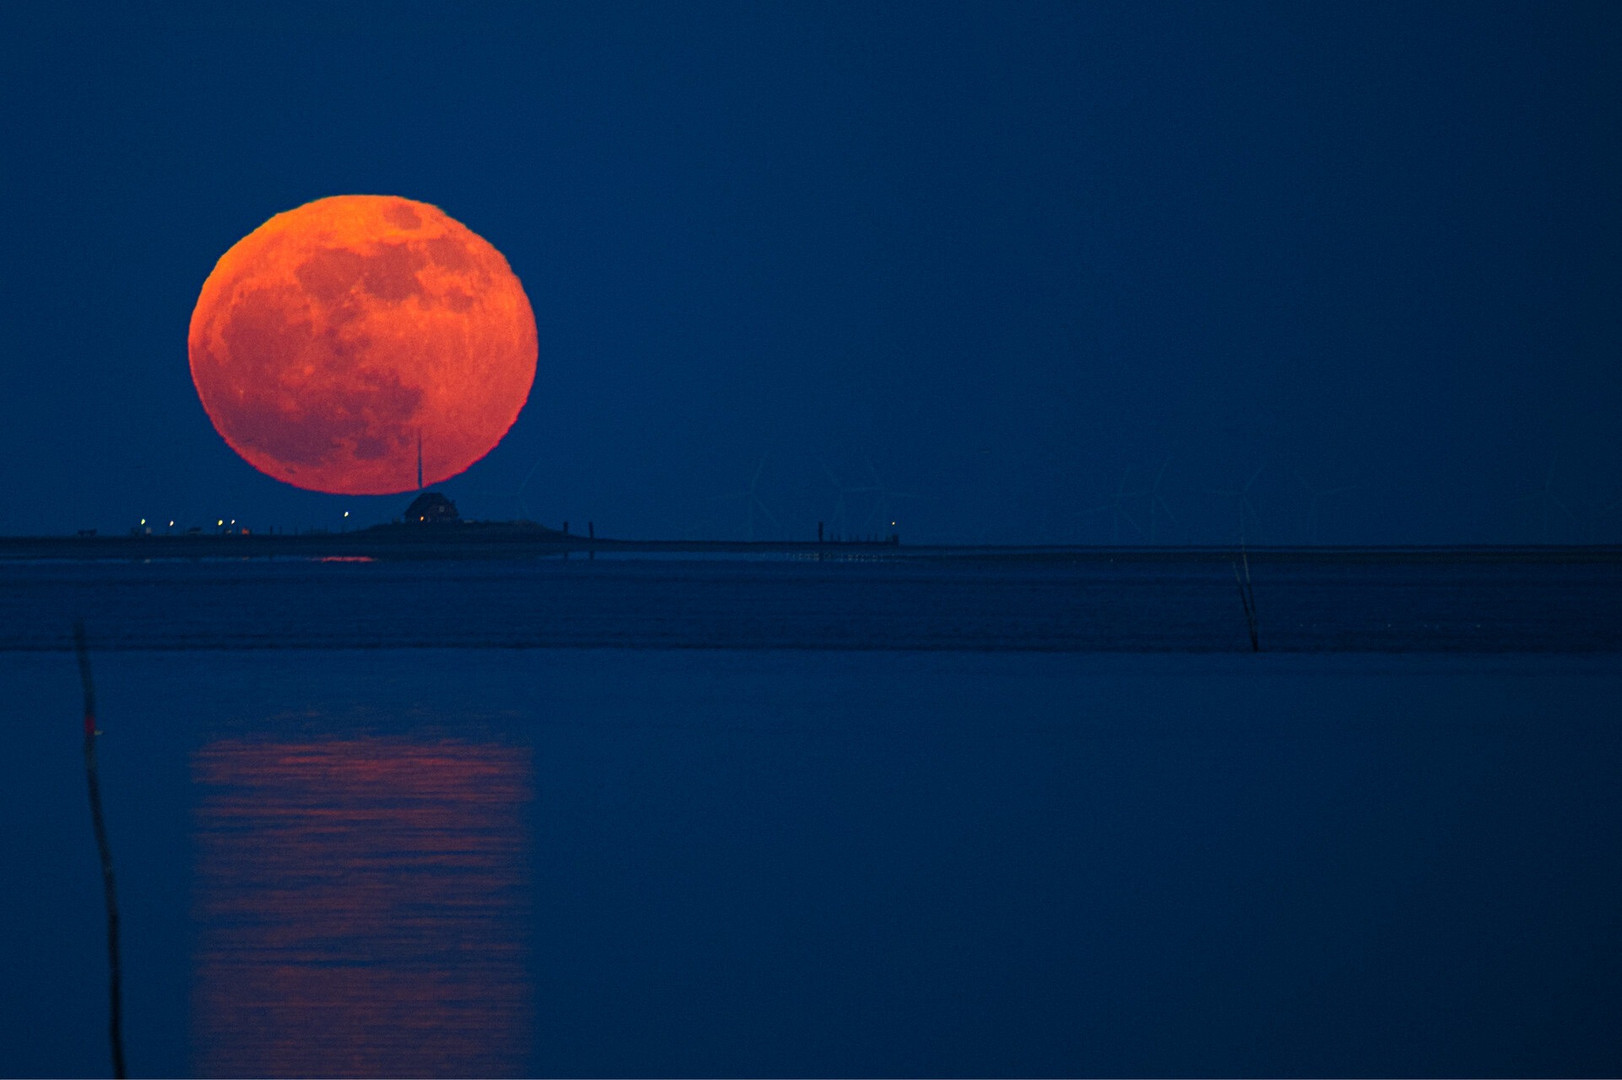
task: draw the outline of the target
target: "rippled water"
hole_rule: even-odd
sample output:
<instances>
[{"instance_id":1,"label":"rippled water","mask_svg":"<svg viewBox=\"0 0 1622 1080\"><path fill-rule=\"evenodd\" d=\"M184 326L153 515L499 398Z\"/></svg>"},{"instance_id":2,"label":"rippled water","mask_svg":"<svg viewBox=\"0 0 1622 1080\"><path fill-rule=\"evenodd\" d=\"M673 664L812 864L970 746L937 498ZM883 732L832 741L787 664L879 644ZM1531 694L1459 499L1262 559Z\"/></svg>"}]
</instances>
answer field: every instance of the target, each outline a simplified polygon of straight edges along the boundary
<instances>
[{"instance_id":1,"label":"rippled water","mask_svg":"<svg viewBox=\"0 0 1622 1080\"><path fill-rule=\"evenodd\" d=\"M199 1073L212 1076L415 1075L487 1075L521 1071L528 1048L531 991L527 975L529 870L526 826L531 776L527 750L453 740L421 741L395 736L288 741L235 738L213 739L194 751L196 929L192 1026Z\"/></svg>"},{"instance_id":2,"label":"rippled water","mask_svg":"<svg viewBox=\"0 0 1622 1080\"><path fill-rule=\"evenodd\" d=\"M132 1072L229 1074L1612 1074L1622 1067L1622 725L1622 659L1607 567L1371 572L1379 596L1340 620L1362 642L1376 627L1359 614L1408 595L1393 625L1422 626L1417 611L1496 626L1495 647L1439 649L1436 634L1400 637L1390 651L1251 653L1232 579L1186 627L1224 626L1221 647L1088 651L1088 612L1165 610L1211 582L1198 573L985 571L936 580L924 571L753 564L693 569L575 564L413 567L208 566L7 568L2 841L8 978L0 982L0 1073L79 1076L106 1069L102 904L79 753L77 674L57 623L72 611L88 617L101 705L101 770L124 916L127 1045ZM1264 646L1288 636L1278 611L1310 611L1361 570L1322 585L1257 577ZM593 647L491 648L546 640L558 625ZM848 637L787 649L813 626Z\"/></svg>"},{"instance_id":3,"label":"rippled water","mask_svg":"<svg viewBox=\"0 0 1622 1080\"><path fill-rule=\"evenodd\" d=\"M380 647L541 647L879 649L960 649L1036 651L1231 651L1251 648L1238 582L1241 561L1233 554L1077 553L1020 558L898 558L832 562L808 560L560 560L402 563L298 560L0 564L0 649L67 648L72 619L86 618L101 649ZM1271 651L1495 652L1514 651L1622 651L1622 549L1528 550L1486 558L1478 551L1327 555L1261 551L1246 559L1264 647Z\"/></svg>"}]
</instances>

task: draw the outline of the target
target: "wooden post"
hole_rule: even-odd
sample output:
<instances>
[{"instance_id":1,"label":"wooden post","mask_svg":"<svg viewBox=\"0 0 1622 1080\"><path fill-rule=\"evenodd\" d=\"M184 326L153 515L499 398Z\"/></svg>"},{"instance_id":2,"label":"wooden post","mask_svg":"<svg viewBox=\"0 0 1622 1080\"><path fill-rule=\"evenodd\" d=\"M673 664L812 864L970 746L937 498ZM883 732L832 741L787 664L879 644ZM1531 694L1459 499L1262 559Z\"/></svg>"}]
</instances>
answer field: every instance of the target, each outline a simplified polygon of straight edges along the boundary
<instances>
[{"instance_id":1,"label":"wooden post","mask_svg":"<svg viewBox=\"0 0 1622 1080\"><path fill-rule=\"evenodd\" d=\"M96 724L94 691L83 623L79 621L74 624L74 637L84 697L84 757L92 822L102 870L106 911L109 964L109 1035L114 1076L122 1080L126 1075L121 1033L121 971L119 949L119 925L114 874L101 803L95 740L99 734Z\"/></svg>"}]
</instances>

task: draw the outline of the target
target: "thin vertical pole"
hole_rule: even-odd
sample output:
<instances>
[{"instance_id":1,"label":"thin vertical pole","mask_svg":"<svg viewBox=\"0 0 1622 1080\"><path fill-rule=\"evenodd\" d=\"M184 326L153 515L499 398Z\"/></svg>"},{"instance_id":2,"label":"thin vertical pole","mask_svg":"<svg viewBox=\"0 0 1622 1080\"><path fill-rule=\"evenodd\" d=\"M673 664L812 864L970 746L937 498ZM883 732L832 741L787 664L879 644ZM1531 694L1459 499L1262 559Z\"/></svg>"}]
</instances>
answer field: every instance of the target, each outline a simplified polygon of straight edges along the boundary
<instances>
[{"instance_id":1,"label":"thin vertical pole","mask_svg":"<svg viewBox=\"0 0 1622 1080\"><path fill-rule=\"evenodd\" d=\"M1244 567L1244 577L1240 579L1240 565L1237 561L1233 565L1234 574L1239 590L1253 652L1259 652L1259 640L1256 603L1248 563L1248 557L1243 546L1241 546L1241 557Z\"/></svg>"},{"instance_id":2,"label":"thin vertical pole","mask_svg":"<svg viewBox=\"0 0 1622 1080\"><path fill-rule=\"evenodd\" d=\"M95 696L83 621L74 624L74 638L84 697L84 755L92 822L101 864L106 909L109 968L109 1035L114 1076L122 1080L126 1075L121 1033L121 975L118 920L115 879L99 788L96 743L97 735Z\"/></svg>"}]
</instances>

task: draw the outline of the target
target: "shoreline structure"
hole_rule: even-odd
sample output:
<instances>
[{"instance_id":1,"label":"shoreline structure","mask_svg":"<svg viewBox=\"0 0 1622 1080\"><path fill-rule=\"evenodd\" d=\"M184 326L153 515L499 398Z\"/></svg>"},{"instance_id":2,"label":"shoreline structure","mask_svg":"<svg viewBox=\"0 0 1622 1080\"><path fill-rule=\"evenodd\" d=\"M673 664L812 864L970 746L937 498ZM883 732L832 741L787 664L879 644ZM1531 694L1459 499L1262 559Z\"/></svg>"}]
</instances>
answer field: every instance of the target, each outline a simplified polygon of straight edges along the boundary
<instances>
[{"instance_id":1,"label":"shoreline structure","mask_svg":"<svg viewBox=\"0 0 1622 1080\"><path fill-rule=\"evenodd\" d=\"M1237 556L1235 545L1164 546L1032 545L902 545L897 536L884 540L732 541L720 540L638 540L576 535L527 522L458 522L425 524L390 523L349 532L185 534L112 536L0 536L0 561L39 560L97 561L220 559L362 559L398 561L553 558L573 555L756 556L809 559L976 559L1030 561L1166 562L1229 562ZM1361 562L1366 563L1622 563L1622 544L1587 545L1462 545L1246 547L1247 558L1263 563Z\"/></svg>"}]
</instances>

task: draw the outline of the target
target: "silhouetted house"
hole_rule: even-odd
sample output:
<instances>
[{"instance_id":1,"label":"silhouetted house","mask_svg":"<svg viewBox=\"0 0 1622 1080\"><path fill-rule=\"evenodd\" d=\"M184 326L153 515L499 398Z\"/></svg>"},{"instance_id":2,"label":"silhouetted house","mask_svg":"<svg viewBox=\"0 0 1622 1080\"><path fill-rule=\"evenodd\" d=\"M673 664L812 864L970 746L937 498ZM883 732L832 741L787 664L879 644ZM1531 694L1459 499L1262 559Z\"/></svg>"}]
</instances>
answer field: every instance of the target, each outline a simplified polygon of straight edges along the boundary
<instances>
[{"instance_id":1,"label":"silhouetted house","mask_svg":"<svg viewBox=\"0 0 1622 1080\"><path fill-rule=\"evenodd\" d=\"M460 520L458 512L453 502L441 493L435 492L423 492L414 499L405 512L404 521L408 524L442 524L455 523Z\"/></svg>"}]
</instances>

